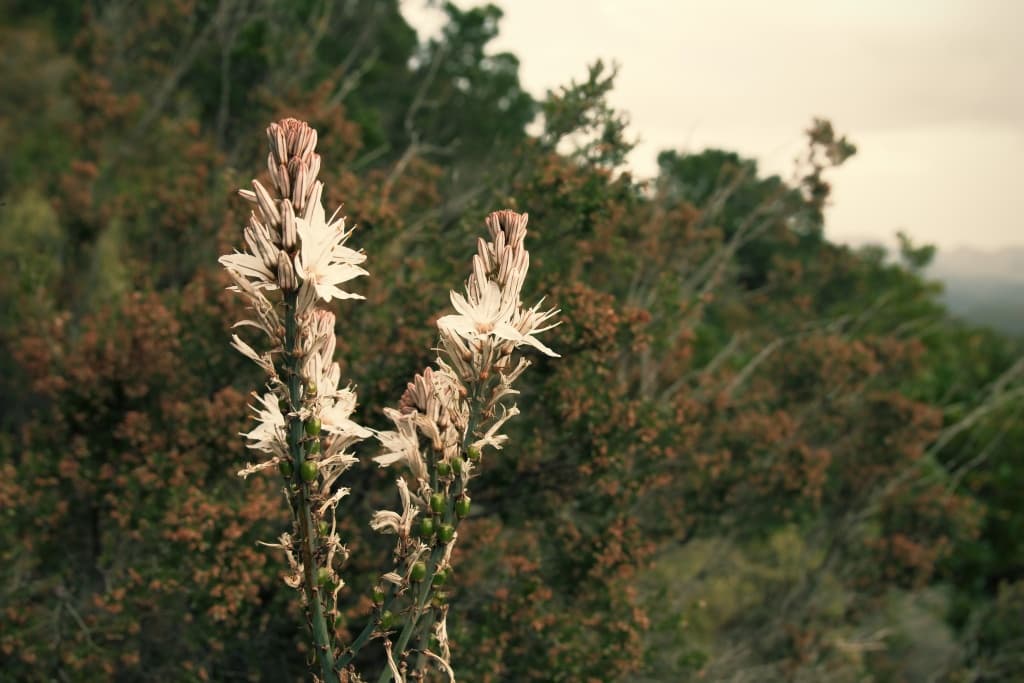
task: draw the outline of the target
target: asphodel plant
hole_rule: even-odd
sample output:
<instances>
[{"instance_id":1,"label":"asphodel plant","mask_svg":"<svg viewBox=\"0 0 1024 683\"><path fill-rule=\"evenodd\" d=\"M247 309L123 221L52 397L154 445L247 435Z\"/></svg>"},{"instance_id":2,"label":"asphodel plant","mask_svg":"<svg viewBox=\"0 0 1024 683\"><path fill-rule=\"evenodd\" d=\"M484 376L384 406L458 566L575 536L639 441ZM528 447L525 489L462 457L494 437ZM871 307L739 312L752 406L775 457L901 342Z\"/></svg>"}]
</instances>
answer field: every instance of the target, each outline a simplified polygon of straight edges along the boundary
<instances>
[{"instance_id":1,"label":"asphodel plant","mask_svg":"<svg viewBox=\"0 0 1024 683\"><path fill-rule=\"evenodd\" d=\"M356 655L369 644L379 642L384 653L376 681L424 680L429 669L455 681L447 633L447 587L456 579L451 560L460 522L471 513L470 487L488 452L504 447L503 425L517 414L515 381L531 363L517 353L523 346L557 357L535 334L551 328L558 311L522 306L521 291L530 262L524 243L528 216L510 211L495 212L486 218L489 240L480 237L463 293L451 292L453 312L437 320L440 341L435 364L414 377L395 407L383 411L394 429L376 432L351 421L357 398L351 386L342 386L339 365L334 361L336 316L323 306L335 300L363 298L339 287L364 274L365 254L345 246L351 232L336 212L328 219L323 207L316 131L296 119L285 119L267 127L269 188L257 181L240 193L253 207L243 234L247 250L220 257L238 292L246 298L253 315L235 324L262 331L267 346L259 351L233 334L232 345L267 372L266 391L253 394L256 426L242 436L263 458L238 472L244 477L263 471L279 472L293 516L292 528L268 546L281 550L289 566L284 581L300 593L313 645L315 679L330 682L371 680L355 668ZM378 510L368 522L375 531L396 535L392 566L382 571L370 597L376 607L364 630L350 642L339 642L339 603L345 584L339 573L349 554L336 533L337 507L349 491L339 480L357 459L348 448L374 435L383 449L374 459L381 466L401 466L396 482L400 510Z\"/></svg>"}]
</instances>

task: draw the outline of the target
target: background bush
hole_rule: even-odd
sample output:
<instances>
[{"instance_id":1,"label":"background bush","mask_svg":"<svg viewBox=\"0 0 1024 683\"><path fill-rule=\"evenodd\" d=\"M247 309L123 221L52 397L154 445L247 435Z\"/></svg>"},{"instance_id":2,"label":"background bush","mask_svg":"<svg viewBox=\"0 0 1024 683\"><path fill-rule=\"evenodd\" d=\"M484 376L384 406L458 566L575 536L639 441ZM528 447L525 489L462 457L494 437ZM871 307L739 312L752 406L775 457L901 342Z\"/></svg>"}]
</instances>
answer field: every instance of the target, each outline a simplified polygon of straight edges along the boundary
<instances>
[{"instance_id":1,"label":"background bush","mask_svg":"<svg viewBox=\"0 0 1024 683\"><path fill-rule=\"evenodd\" d=\"M533 292L551 292L566 321L549 340L565 357L529 373L510 449L488 462L459 549L451 623L457 669L467 681L894 680L996 681L1019 676L1024 562L1021 342L953 320L921 273L934 251L905 241L897 258L829 243L822 231L828 171L855 151L826 121L813 121L796 183L760 174L755 163L725 150L661 154L657 179L640 183L620 168L630 145L622 116L606 103L615 73L595 63L581 80L536 101L520 87L514 55L486 53L502 13L495 6L448 11L440 38L420 45L393 1L187 0L173 2L4 2L0 91L0 340L4 404L0 425L0 677L11 680L301 680L306 674L298 611L279 579L284 563L255 542L275 537L287 518L276 478L238 479L247 396L259 378L228 346L228 325L240 315L215 258L237 244L247 208L233 192L262 167L266 123L291 114L319 128L329 206L343 203L368 259L367 305L343 306L338 349L344 373L359 385L359 422L382 428L382 410L430 358L435 319L462 278L485 213L500 206L530 211ZM366 527L371 510L389 504L385 474L366 464L355 471L340 528L353 551L344 598L353 632L371 611L367 592L388 549ZM539 114L543 125L535 136L523 130Z\"/></svg>"}]
</instances>

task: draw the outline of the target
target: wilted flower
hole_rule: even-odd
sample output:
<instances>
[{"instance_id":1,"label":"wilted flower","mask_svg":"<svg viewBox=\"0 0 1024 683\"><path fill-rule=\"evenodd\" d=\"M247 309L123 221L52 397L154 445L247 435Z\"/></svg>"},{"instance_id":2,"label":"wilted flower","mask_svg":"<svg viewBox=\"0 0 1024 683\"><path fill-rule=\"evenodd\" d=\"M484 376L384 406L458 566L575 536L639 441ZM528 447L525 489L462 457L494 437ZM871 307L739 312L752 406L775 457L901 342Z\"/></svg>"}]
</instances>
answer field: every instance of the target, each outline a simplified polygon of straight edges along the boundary
<instances>
[{"instance_id":1,"label":"wilted flower","mask_svg":"<svg viewBox=\"0 0 1024 683\"><path fill-rule=\"evenodd\" d=\"M393 408L384 408L385 415L397 427L396 431L387 431L378 433L377 437L384 448L384 452L372 459L382 468L397 463L401 463L407 465L417 479L424 480L427 476L426 464L420 451L414 415L408 414L403 414Z\"/></svg>"},{"instance_id":2,"label":"wilted flower","mask_svg":"<svg viewBox=\"0 0 1024 683\"><path fill-rule=\"evenodd\" d=\"M261 396L253 394L262 407L251 406L256 413L257 426L249 432L243 434L250 442L247 446L252 449L284 457L287 457L286 425L284 417L280 409L278 398L275 394L268 392Z\"/></svg>"}]
</instances>

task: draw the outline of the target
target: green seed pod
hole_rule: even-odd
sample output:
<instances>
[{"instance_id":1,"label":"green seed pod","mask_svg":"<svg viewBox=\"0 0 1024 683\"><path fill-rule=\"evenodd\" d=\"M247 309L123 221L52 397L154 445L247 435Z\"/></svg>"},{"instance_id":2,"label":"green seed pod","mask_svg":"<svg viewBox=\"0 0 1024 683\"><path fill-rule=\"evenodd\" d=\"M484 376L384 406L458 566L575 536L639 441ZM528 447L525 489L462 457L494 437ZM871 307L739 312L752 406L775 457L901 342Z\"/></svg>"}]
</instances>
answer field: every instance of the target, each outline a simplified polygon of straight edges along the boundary
<instances>
[{"instance_id":1,"label":"green seed pod","mask_svg":"<svg viewBox=\"0 0 1024 683\"><path fill-rule=\"evenodd\" d=\"M423 538L429 538L434 535L435 527L434 520L430 517L423 517L419 524L419 536Z\"/></svg>"},{"instance_id":2,"label":"green seed pod","mask_svg":"<svg viewBox=\"0 0 1024 683\"><path fill-rule=\"evenodd\" d=\"M314 416L305 422L305 431L308 436L314 437L319 435L321 430L321 423L320 419Z\"/></svg>"},{"instance_id":3,"label":"green seed pod","mask_svg":"<svg viewBox=\"0 0 1024 683\"><path fill-rule=\"evenodd\" d=\"M317 392L317 387L316 383L311 380L306 383L305 392L307 396L315 396Z\"/></svg>"},{"instance_id":4,"label":"green seed pod","mask_svg":"<svg viewBox=\"0 0 1024 683\"><path fill-rule=\"evenodd\" d=\"M316 462L307 460L301 464L300 473L304 482L311 482L316 479L318 472L318 466Z\"/></svg>"},{"instance_id":5,"label":"green seed pod","mask_svg":"<svg viewBox=\"0 0 1024 683\"><path fill-rule=\"evenodd\" d=\"M383 604L385 597L385 593L383 588L379 586L375 586L372 590L371 597L374 604L378 605Z\"/></svg>"},{"instance_id":6,"label":"green seed pod","mask_svg":"<svg viewBox=\"0 0 1024 683\"><path fill-rule=\"evenodd\" d=\"M309 443L308 450L309 454L319 454L321 451L321 443L319 439L315 439Z\"/></svg>"},{"instance_id":7,"label":"green seed pod","mask_svg":"<svg viewBox=\"0 0 1024 683\"><path fill-rule=\"evenodd\" d=\"M318 529L321 536L326 536L329 531L329 524L325 521L320 521L318 525Z\"/></svg>"},{"instance_id":8,"label":"green seed pod","mask_svg":"<svg viewBox=\"0 0 1024 683\"><path fill-rule=\"evenodd\" d=\"M384 610L380 617L380 625L381 629L386 630L390 629L393 623L394 619L393 613L389 610Z\"/></svg>"},{"instance_id":9,"label":"green seed pod","mask_svg":"<svg viewBox=\"0 0 1024 683\"><path fill-rule=\"evenodd\" d=\"M426 563L417 561L413 565L410 572L410 577L412 581L417 582L421 581L425 578L427 571Z\"/></svg>"},{"instance_id":10,"label":"green seed pod","mask_svg":"<svg viewBox=\"0 0 1024 683\"><path fill-rule=\"evenodd\" d=\"M474 463L479 462L482 456L480 449L473 446L470 446L467 450L467 454L469 459Z\"/></svg>"},{"instance_id":11,"label":"green seed pod","mask_svg":"<svg viewBox=\"0 0 1024 683\"><path fill-rule=\"evenodd\" d=\"M442 524L438 530L438 537L442 542L447 544L453 540L455 531L454 527L450 524Z\"/></svg>"},{"instance_id":12,"label":"green seed pod","mask_svg":"<svg viewBox=\"0 0 1024 683\"><path fill-rule=\"evenodd\" d=\"M430 506L432 511L439 514L444 511L446 504L446 497L440 493L434 493L430 499Z\"/></svg>"},{"instance_id":13,"label":"green seed pod","mask_svg":"<svg viewBox=\"0 0 1024 683\"><path fill-rule=\"evenodd\" d=\"M470 509L471 499L467 496L462 496L455 501L455 512L460 518L468 516Z\"/></svg>"},{"instance_id":14,"label":"green seed pod","mask_svg":"<svg viewBox=\"0 0 1024 683\"><path fill-rule=\"evenodd\" d=\"M331 578L331 574L329 569L325 567L318 568L317 579L317 583L321 586L325 586L329 582Z\"/></svg>"},{"instance_id":15,"label":"green seed pod","mask_svg":"<svg viewBox=\"0 0 1024 683\"><path fill-rule=\"evenodd\" d=\"M461 475L463 468L463 461L461 457L458 456L453 459L451 463L452 469L456 475Z\"/></svg>"},{"instance_id":16,"label":"green seed pod","mask_svg":"<svg viewBox=\"0 0 1024 683\"><path fill-rule=\"evenodd\" d=\"M437 474L442 477L447 477L451 472L451 467L448 462L442 461L437 464Z\"/></svg>"},{"instance_id":17,"label":"green seed pod","mask_svg":"<svg viewBox=\"0 0 1024 683\"><path fill-rule=\"evenodd\" d=\"M282 475L285 479L290 479L294 472L294 468L291 460L281 460L278 464L279 470Z\"/></svg>"},{"instance_id":18,"label":"green seed pod","mask_svg":"<svg viewBox=\"0 0 1024 683\"><path fill-rule=\"evenodd\" d=\"M448 569L439 569L435 574L432 580L432 586L439 587L445 584L448 578Z\"/></svg>"}]
</instances>

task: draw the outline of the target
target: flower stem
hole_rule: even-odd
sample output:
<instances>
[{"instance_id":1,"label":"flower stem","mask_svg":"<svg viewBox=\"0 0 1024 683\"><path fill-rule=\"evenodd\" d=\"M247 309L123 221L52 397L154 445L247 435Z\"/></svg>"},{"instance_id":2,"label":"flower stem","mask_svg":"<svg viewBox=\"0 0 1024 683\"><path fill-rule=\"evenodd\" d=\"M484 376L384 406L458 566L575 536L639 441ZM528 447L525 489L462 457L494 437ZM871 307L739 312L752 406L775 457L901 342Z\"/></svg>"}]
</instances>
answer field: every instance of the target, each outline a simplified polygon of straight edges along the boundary
<instances>
[{"instance_id":1,"label":"flower stem","mask_svg":"<svg viewBox=\"0 0 1024 683\"><path fill-rule=\"evenodd\" d=\"M309 503L309 485L301 479L300 473L304 457L302 442L304 427L297 415L290 415L289 419L288 444L291 455L295 462L293 477L298 489L298 502L296 513L299 529L299 541L303 567L303 583L307 601L316 656L319 664L324 683L339 683L338 673L335 669L333 646L328 630L319 593L313 534L312 514ZM297 345L296 292L285 294L285 350L286 374L292 411L298 410L301 400L300 387L301 357L294 351Z\"/></svg>"},{"instance_id":2,"label":"flower stem","mask_svg":"<svg viewBox=\"0 0 1024 683\"><path fill-rule=\"evenodd\" d=\"M432 582L440 562L444 556L444 546L433 547L427 566L427 574L423 581L412 612L404 625L394 649L396 662L403 656L431 594ZM470 414L467 421L467 428L463 439L462 454L467 452L480 418L481 409L480 392L480 382L475 382L470 400ZM454 513L454 497L463 491L461 479L448 497L445 520L457 528L460 519ZM388 683L392 677L391 668L386 666L378 679L377 683Z\"/></svg>"},{"instance_id":3,"label":"flower stem","mask_svg":"<svg viewBox=\"0 0 1024 683\"><path fill-rule=\"evenodd\" d=\"M404 625L394 649L396 662L403 656L408 643L429 598L432 580L439 562L444 556L444 548L439 546L433 549L428 564L428 572L423 581L412 612ZM378 679L378 683L388 683L392 677L391 667L386 666Z\"/></svg>"}]
</instances>

